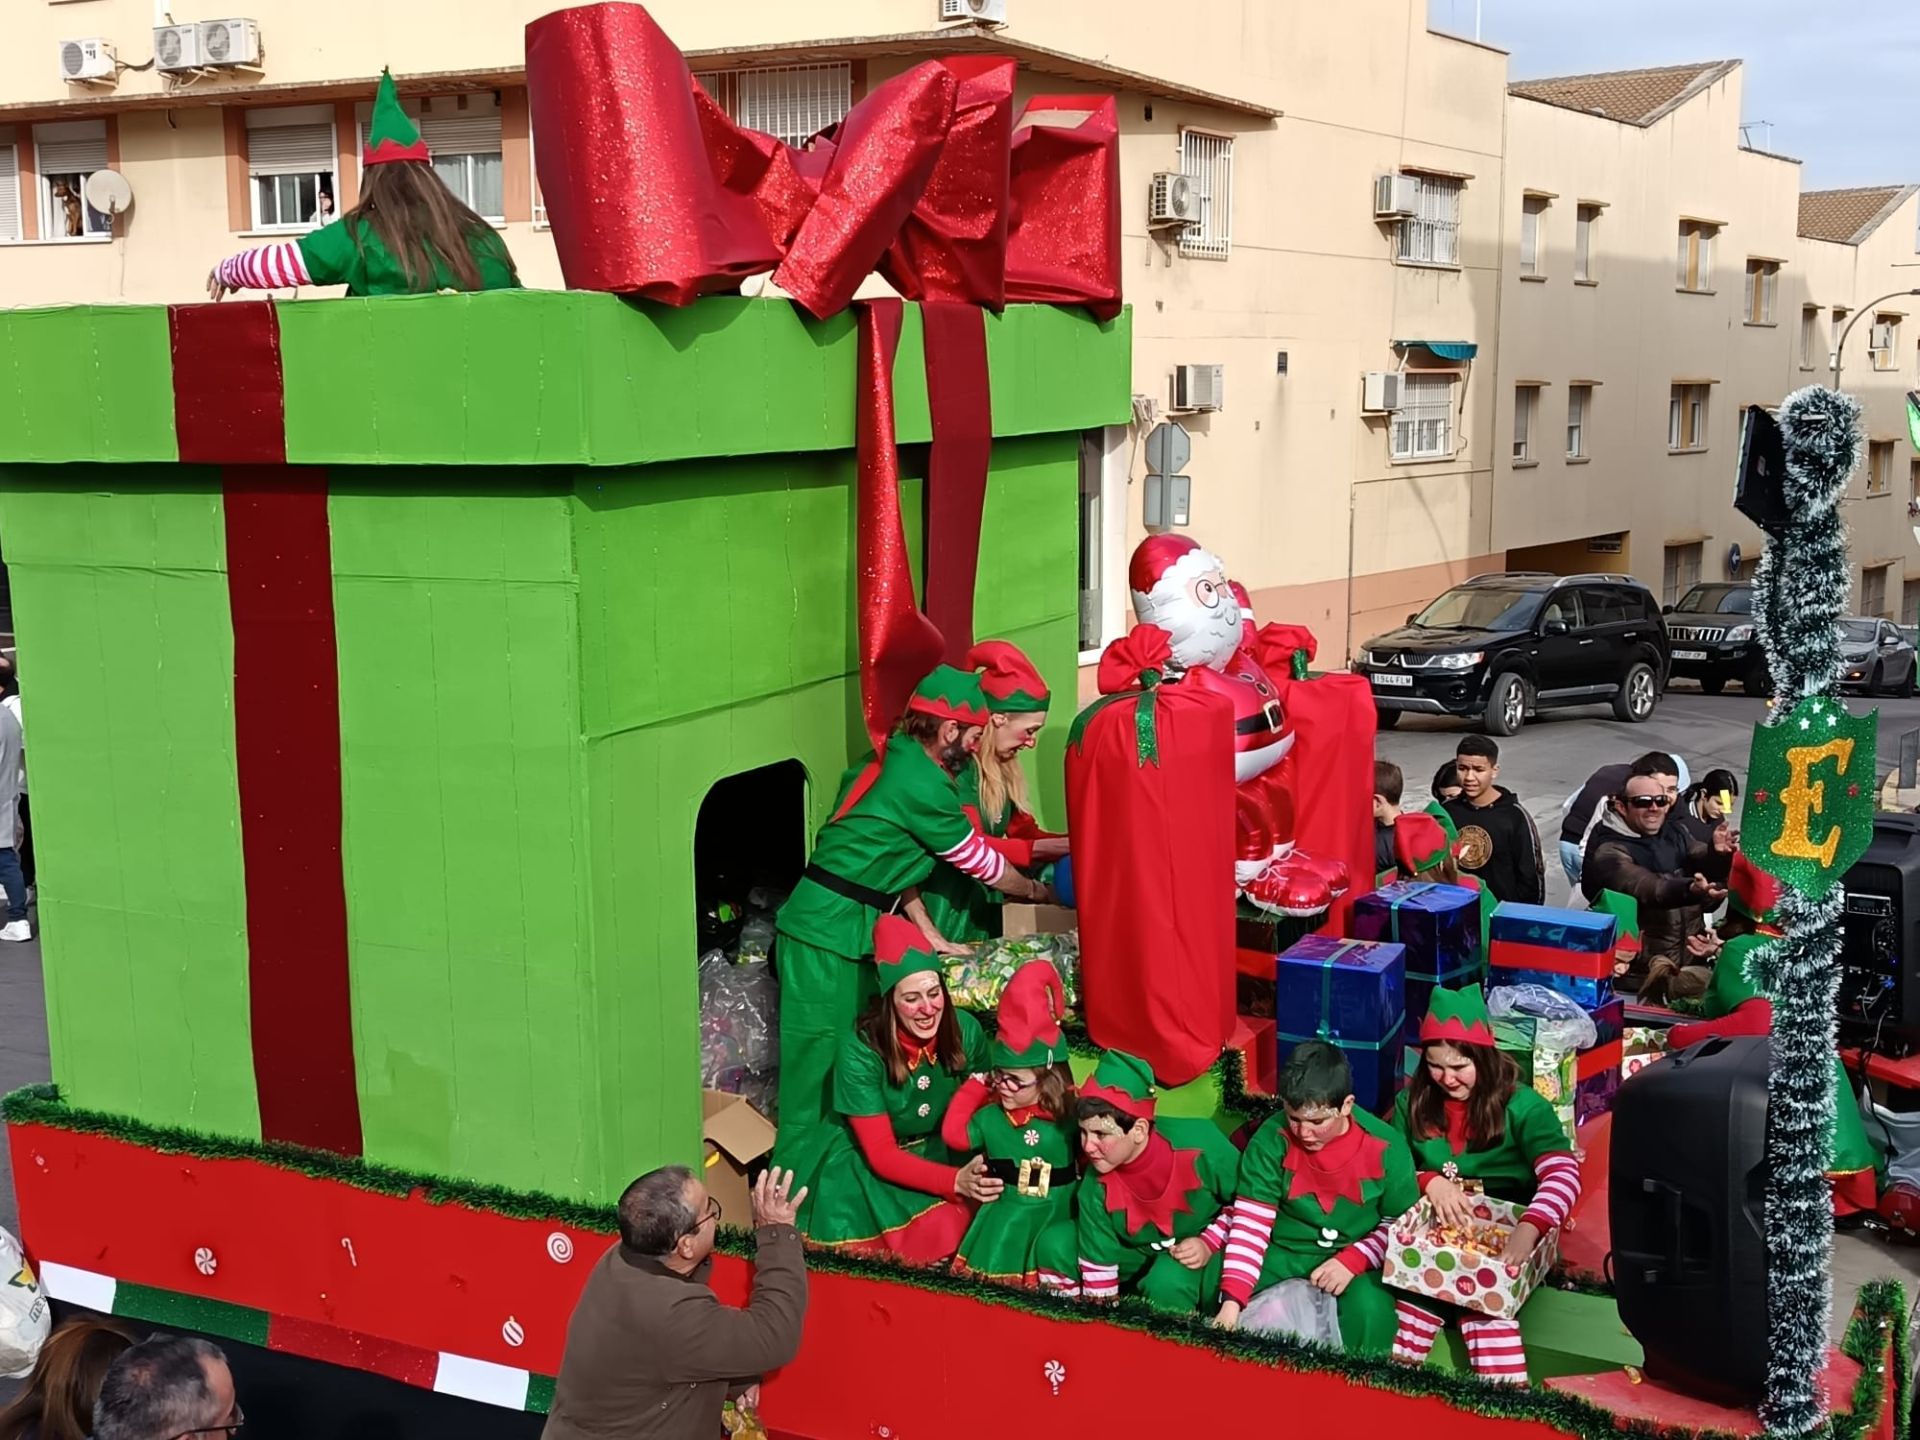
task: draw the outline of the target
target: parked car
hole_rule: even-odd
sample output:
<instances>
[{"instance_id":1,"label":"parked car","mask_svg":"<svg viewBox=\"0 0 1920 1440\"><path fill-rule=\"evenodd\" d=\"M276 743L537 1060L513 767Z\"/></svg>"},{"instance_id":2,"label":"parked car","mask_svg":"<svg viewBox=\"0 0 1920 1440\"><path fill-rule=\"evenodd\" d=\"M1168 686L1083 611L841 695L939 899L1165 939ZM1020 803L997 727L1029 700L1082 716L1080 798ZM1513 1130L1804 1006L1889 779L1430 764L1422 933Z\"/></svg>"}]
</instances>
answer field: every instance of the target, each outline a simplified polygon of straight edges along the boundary
<instances>
[{"instance_id":1,"label":"parked car","mask_svg":"<svg viewBox=\"0 0 1920 1440\"><path fill-rule=\"evenodd\" d=\"M1369 676L1381 728L1391 728L1407 713L1441 714L1479 720L1490 734L1511 735L1541 709L1607 703L1621 721L1642 722L1651 716L1665 687L1669 665L1667 636L1657 604L1644 586L1627 575L1593 574L1558 577L1546 573L1510 572L1478 576L1453 588L1410 617L1407 626L1369 639L1355 661L1354 671Z\"/></svg>"},{"instance_id":2,"label":"parked car","mask_svg":"<svg viewBox=\"0 0 1920 1440\"><path fill-rule=\"evenodd\" d=\"M1912 642L1890 621L1869 617L1844 617L1835 623L1842 655L1837 675L1842 689L1859 688L1869 695L1894 694L1911 697L1916 691L1916 650Z\"/></svg>"},{"instance_id":3,"label":"parked car","mask_svg":"<svg viewBox=\"0 0 1920 1440\"><path fill-rule=\"evenodd\" d=\"M1752 619L1752 585L1746 582L1696 583L1676 604L1665 608L1665 623L1671 647L1671 679L1696 679L1706 694L1719 694L1729 682L1739 683L1747 695L1766 695L1770 683L1767 662Z\"/></svg>"}]
</instances>

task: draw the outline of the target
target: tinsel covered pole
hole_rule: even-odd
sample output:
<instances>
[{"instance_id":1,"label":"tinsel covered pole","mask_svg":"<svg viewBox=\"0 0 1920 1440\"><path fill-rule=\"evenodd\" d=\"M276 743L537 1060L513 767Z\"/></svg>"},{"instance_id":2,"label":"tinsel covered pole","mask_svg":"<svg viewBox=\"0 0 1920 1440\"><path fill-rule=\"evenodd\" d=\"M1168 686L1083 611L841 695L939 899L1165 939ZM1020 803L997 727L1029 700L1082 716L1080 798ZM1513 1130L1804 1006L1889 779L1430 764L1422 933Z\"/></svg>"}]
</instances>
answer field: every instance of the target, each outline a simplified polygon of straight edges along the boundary
<instances>
[{"instance_id":1,"label":"tinsel covered pole","mask_svg":"<svg viewBox=\"0 0 1920 1440\"><path fill-rule=\"evenodd\" d=\"M1847 607L1852 577L1838 504L1860 452L1860 406L1850 396L1810 386L1787 397L1778 414L1785 464L1753 486L1747 465L1739 505L1768 529L1770 539L1755 576L1754 620L1769 663L1776 698L1755 737L1741 843L1750 860L1784 881L1780 913L1785 934L1752 957L1773 1003L1765 1207L1770 1350L1762 1420L1774 1435L1808 1436L1826 1427L1826 1407L1818 1383L1827 1355L1831 1298L1832 1209L1828 1179L1836 1113L1834 1065L1842 892L1837 883L1870 837L1874 719L1848 716L1838 697L1839 647L1835 623ZM1750 422L1748 446L1771 428L1762 415Z\"/></svg>"}]
</instances>

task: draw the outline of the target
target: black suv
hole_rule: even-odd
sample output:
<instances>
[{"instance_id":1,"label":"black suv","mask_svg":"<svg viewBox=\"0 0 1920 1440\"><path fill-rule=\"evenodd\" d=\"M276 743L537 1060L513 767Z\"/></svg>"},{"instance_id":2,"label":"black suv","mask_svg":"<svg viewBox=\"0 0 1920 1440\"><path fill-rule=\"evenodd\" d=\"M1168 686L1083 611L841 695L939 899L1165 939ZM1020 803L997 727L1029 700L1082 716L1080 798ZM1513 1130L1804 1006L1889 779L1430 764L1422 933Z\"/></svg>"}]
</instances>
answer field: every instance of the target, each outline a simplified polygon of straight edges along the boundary
<instances>
[{"instance_id":1,"label":"black suv","mask_svg":"<svg viewBox=\"0 0 1920 1440\"><path fill-rule=\"evenodd\" d=\"M1706 694L1719 694L1729 681L1739 682L1747 695L1766 695L1770 683L1767 663L1752 620L1752 587L1748 582L1696 583L1675 605L1666 607L1666 624L1671 646L1671 679L1696 679Z\"/></svg>"},{"instance_id":2,"label":"black suv","mask_svg":"<svg viewBox=\"0 0 1920 1440\"><path fill-rule=\"evenodd\" d=\"M1368 640L1353 668L1370 679L1381 728L1392 728L1405 712L1480 718L1489 734L1510 735L1541 708L1610 703L1617 719L1639 723L1650 717L1666 684L1669 645L1658 607L1646 588L1627 575L1593 574L1564 577L1529 572L1480 575L1444 593L1401 628Z\"/></svg>"}]
</instances>

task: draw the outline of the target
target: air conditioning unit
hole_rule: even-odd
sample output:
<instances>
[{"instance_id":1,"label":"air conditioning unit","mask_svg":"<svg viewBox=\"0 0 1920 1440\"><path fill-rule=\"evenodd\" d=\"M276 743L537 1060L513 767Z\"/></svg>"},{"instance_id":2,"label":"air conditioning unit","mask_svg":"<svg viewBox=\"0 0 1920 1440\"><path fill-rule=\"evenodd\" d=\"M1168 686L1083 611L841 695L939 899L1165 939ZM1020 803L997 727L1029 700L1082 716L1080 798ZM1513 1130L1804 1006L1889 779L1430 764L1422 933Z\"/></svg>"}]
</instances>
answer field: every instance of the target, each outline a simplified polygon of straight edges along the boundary
<instances>
[{"instance_id":1,"label":"air conditioning unit","mask_svg":"<svg viewBox=\"0 0 1920 1440\"><path fill-rule=\"evenodd\" d=\"M1182 411L1216 411L1224 408L1224 366L1220 364L1177 365L1173 373L1172 409Z\"/></svg>"},{"instance_id":2,"label":"air conditioning unit","mask_svg":"<svg viewBox=\"0 0 1920 1440\"><path fill-rule=\"evenodd\" d=\"M1415 177L1401 174L1386 174L1376 178L1374 208L1376 218L1396 218L1412 216L1415 212L1418 186Z\"/></svg>"},{"instance_id":3,"label":"air conditioning unit","mask_svg":"<svg viewBox=\"0 0 1920 1440\"><path fill-rule=\"evenodd\" d=\"M939 18L943 21L977 22L991 24L1005 24L1007 20L1007 0L939 0Z\"/></svg>"},{"instance_id":4,"label":"air conditioning unit","mask_svg":"<svg viewBox=\"0 0 1920 1440\"><path fill-rule=\"evenodd\" d=\"M1894 348L1894 326L1890 324L1875 324L1870 327L1869 338L1869 348L1873 350L1888 351Z\"/></svg>"},{"instance_id":5,"label":"air conditioning unit","mask_svg":"<svg viewBox=\"0 0 1920 1440\"><path fill-rule=\"evenodd\" d=\"M197 30L202 67L250 67L259 65L261 54L258 24L250 19L227 19L200 22Z\"/></svg>"},{"instance_id":6,"label":"air conditioning unit","mask_svg":"<svg viewBox=\"0 0 1920 1440\"><path fill-rule=\"evenodd\" d=\"M159 26L153 29L153 46L156 68L163 73L199 69L202 64L200 48L199 26L190 23Z\"/></svg>"},{"instance_id":7,"label":"air conditioning unit","mask_svg":"<svg viewBox=\"0 0 1920 1440\"><path fill-rule=\"evenodd\" d=\"M1198 222L1198 203L1192 177L1182 172L1156 172L1152 178L1149 207L1149 225L1187 226Z\"/></svg>"},{"instance_id":8,"label":"air conditioning unit","mask_svg":"<svg viewBox=\"0 0 1920 1440\"><path fill-rule=\"evenodd\" d=\"M101 38L62 40L58 46L60 72L66 82L82 82L114 79L117 75L117 64L115 54L110 44Z\"/></svg>"},{"instance_id":9,"label":"air conditioning unit","mask_svg":"<svg viewBox=\"0 0 1920 1440\"><path fill-rule=\"evenodd\" d=\"M1363 394L1362 409L1364 413L1388 413L1396 411L1401 407L1402 376L1395 372L1366 372L1363 377Z\"/></svg>"}]
</instances>

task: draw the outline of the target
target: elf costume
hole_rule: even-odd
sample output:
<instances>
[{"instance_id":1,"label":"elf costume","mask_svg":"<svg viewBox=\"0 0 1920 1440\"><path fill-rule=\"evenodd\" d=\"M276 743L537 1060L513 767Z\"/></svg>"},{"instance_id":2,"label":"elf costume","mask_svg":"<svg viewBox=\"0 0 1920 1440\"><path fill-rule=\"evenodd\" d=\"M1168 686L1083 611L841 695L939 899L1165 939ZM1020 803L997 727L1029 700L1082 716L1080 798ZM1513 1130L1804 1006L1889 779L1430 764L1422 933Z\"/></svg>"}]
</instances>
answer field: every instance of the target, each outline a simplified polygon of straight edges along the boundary
<instances>
[{"instance_id":1,"label":"elf costume","mask_svg":"<svg viewBox=\"0 0 1920 1440\"><path fill-rule=\"evenodd\" d=\"M1400 1136L1382 1121L1355 1106L1345 1131L1314 1153L1290 1140L1284 1111L1273 1114L1255 1132L1242 1157L1219 1291L1222 1300L1245 1306L1255 1293L1289 1279L1306 1278L1328 1260L1338 1260L1354 1277L1337 1300L1342 1348L1355 1353L1385 1354L1394 1337L1394 1306L1377 1273L1385 1254L1389 1223L1417 1203L1413 1163Z\"/></svg>"},{"instance_id":2,"label":"elf costume","mask_svg":"<svg viewBox=\"0 0 1920 1440\"><path fill-rule=\"evenodd\" d=\"M1730 913L1725 927L1744 926L1751 932L1728 940L1717 957L1706 993L1700 998L1702 1021L1678 1024L1669 1031L1669 1048L1675 1051L1716 1036L1769 1034L1772 1028L1772 1002L1756 975L1748 973L1755 965L1755 953L1781 934L1775 909L1780 897L1779 883L1736 853L1729 882ZM1869 1139L1855 1097L1858 1088L1836 1054L1836 1112L1832 1156L1827 1170L1837 1216L1876 1208L1883 1164Z\"/></svg>"},{"instance_id":3,"label":"elf costume","mask_svg":"<svg viewBox=\"0 0 1920 1440\"><path fill-rule=\"evenodd\" d=\"M1471 1100L1444 1099L1445 1132L1417 1135L1411 1115L1409 1090L1397 1099L1393 1124L1407 1140L1419 1169L1418 1183L1421 1193L1449 1167L1460 1180L1478 1180L1487 1195L1528 1207L1522 1217L1544 1236L1565 1222L1580 1194L1580 1168L1552 1106L1530 1087L1520 1086L1508 1098L1500 1138L1489 1144L1471 1148L1467 1130ZM1398 1330L1393 1343L1393 1358L1415 1365L1424 1364L1449 1311L1457 1314L1474 1373L1493 1381L1520 1384L1528 1379L1518 1319L1485 1315L1398 1296ZM1419 1035L1422 1047L1437 1043L1495 1046L1493 1027L1479 986L1454 991L1435 990Z\"/></svg>"},{"instance_id":4,"label":"elf costume","mask_svg":"<svg viewBox=\"0 0 1920 1440\"><path fill-rule=\"evenodd\" d=\"M982 1205L974 1215L956 1257L954 1270L1005 1283L1078 1294L1077 1237L1073 1215L1077 1134L1071 1113L1057 1118L1034 1106L1011 1110L991 1099L985 1082L976 1076L955 1097L942 1128L943 1139L955 1153L982 1153L990 1161L1013 1162L1021 1168L996 1200ZM1066 1001L1061 979L1050 961L1034 960L1017 971L1003 993L998 1008L998 1032L989 1049L990 1063L997 1068L1038 1070L1067 1060L1068 1049L1059 1024Z\"/></svg>"},{"instance_id":5,"label":"elf costume","mask_svg":"<svg viewBox=\"0 0 1920 1440\"><path fill-rule=\"evenodd\" d=\"M822 828L802 878L777 915L774 961L781 990L778 1163L805 1176L817 1166L831 1112L828 1080L840 1044L874 988L873 974L861 961L872 954L876 921L897 907L903 891L924 881L940 859L990 885L1001 880L1006 862L981 837L965 813L953 778L917 741L898 735L849 785L832 819ZM977 675L940 665L919 683L908 703L908 712L971 726L987 724L987 710Z\"/></svg>"},{"instance_id":6,"label":"elf costume","mask_svg":"<svg viewBox=\"0 0 1920 1440\"><path fill-rule=\"evenodd\" d=\"M958 1160L939 1135L943 1118L968 1072L984 1067L987 1052L984 1034L971 1015L953 1008L966 1056L958 1072L945 1068L933 1043L923 1043L901 1031L897 1038L909 1068L902 1081L893 1081L886 1060L857 1029L849 1028L841 1040L832 1073L833 1105L846 1124L831 1128L822 1159L808 1182L809 1193L796 1224L814 1244L856 1253L891 1256L921 1265L943 1262L953 1255L971 1216L954 1192ZM883 996L908 977L925 972L939 973L939 962L912 921L889 914L880 918L874 934L876 982Z\"/></svg>"},{"instance_id":7,"label":"elf costume","mask_svg":"<svg viewBox=\"0 0 1920 1440\"><path fill-rule=\"evenodd\" d=\"M248 251L221 261L214 276L229 289L267 289L311 285L345 285L349 296L378 296L462 288L457 278L436 256L430 284L410 282L403 266L367 221L351 214L289 242ZM393 163L430 164L430 153L412 119L402 110L391 74L383 72L369 124L362 168ZM468 246L485 290L520 288L503 240L490 228L469 237Z\"/></svg>"},{"instance_id":8,"label":"elf costume","mask_svg":"<svg viewBox=\"0 0 1920 1440\"><path fill-rule=\"evenodd\" d=\"M920 887L922 900L936 929L947 939L966 944L993 938L1001 933L1000 897L977 879L951 865L941 863ZM1037 671L1020 650L1005 641L988 641L975 645L967 654L967 667L979 673L987 708L994 715L1020 716L1047 713L1051 695ZM1033 866L1033 841L1048 837L1031 815L1005 798L991 815L982 808L980 797L980 764L978 759L955 779L961 802L982 835L1016 869L1027 870ZM982 741L983 754L993 743L992 725Z\"/></svg>"},{"instance_id":9,"label":"elf costume","mask_svg":"<svg viewBox=\"0 0 1920 1440\"><path fill-rule=\"evenodd\" d=\"M1233 1145L1209 1120L1172 1118L1155 1123L1156 1091L1147 1063L1123 1052L1108 1050L1080 1092L1083 1099L1100 1099L1127 1115L1154 1125L1147 1147L1134 1160L1104 1175L1091 1175L1079 1198L1077 1231L1082 1292L1087 1299L1111 1300L1125 1287L1159 1309L1191 1315L1217 1287L1227 1230L1226 1208L1234 1192L1239 1156ZM1173 1241L1202 1237L1215 1256L1203 1270L1188 1269L1167 1252Z\"/></svg>"}]
</instances>

